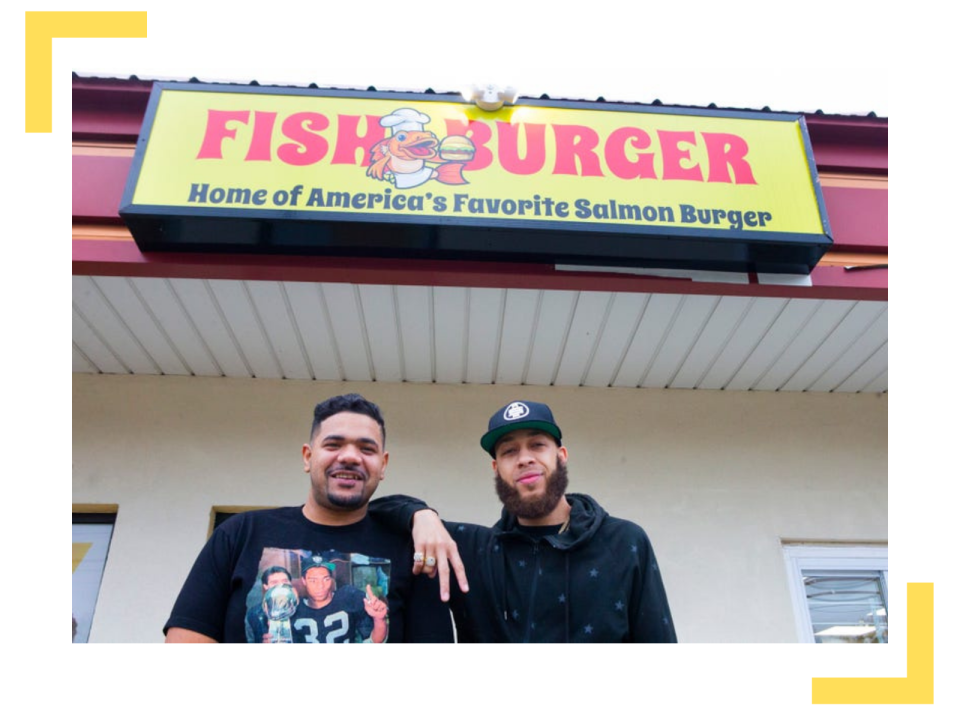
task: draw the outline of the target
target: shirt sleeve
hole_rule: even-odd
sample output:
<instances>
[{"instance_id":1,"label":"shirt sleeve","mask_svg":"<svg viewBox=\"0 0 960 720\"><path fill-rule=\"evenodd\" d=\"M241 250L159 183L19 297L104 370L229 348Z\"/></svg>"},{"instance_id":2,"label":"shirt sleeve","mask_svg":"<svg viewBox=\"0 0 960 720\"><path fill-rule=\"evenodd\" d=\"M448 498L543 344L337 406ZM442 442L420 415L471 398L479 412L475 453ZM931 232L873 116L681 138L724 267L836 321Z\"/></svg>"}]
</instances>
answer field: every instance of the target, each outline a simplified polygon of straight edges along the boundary
<instances>
[{"instance_id":1,"label":"shirt sleeve","mask_svg":"<svg viewBox=\"0 0 960 720\"><path fill-rule=\"evenodd\" d=\"M631 641L641 643L677 643L677 637L660 571L651 542L643 529L637 528L639 532L637 540L639 559L639 578L638 585L634 590L632 603L633 621L631 629Z\"/></svg>"},{"instance_id":2,"label":"shirt sleeve","mask_svg":"<svg viewBox=\"0 0 960 720\"><path fill-rule=\"evenodd\" d=\"M381 523L388 529L409 535L412 525L413 515L420 510L430 509L426 503L419 499L404 495L397 494L374 499L368 504L368 512L372 518Z\"/></svg>"},{"instance_id":3,"label":"shirt sleeve","mask_svg":"<svg viewBox=\"0 0 960 720\"><path fill-rule=\"evenodd\" d=\"M236 533L242 528L239 516L227 521L213 533L199 554L175 602L171 615L163 629L164 636L170 628L177 627L193 631L211 638L218 642L224 642L224 628L230 596L231 578L235 561Z\"/></svg>"}]
</instances>

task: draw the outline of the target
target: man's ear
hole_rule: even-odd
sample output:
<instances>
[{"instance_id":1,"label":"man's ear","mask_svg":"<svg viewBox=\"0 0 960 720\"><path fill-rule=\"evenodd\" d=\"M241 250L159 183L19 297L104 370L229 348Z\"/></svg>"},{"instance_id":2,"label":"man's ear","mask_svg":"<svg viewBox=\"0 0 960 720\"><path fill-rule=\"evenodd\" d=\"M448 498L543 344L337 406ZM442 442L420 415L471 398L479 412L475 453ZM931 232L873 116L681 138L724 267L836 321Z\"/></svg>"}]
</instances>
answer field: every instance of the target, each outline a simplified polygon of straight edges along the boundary
<instances>
[{"instance_id":1,"label":"man's ear","mask_svg":"<svg viewBox=\"0 0 960 720\"><path fill-rule=\"evenodd\" d=\"M385 470L387 466L389 459L389 452L384 450L383 457L383 464L382 464L380 480L381 481L385 480Z\"/></svg>"},{"instance_id":2,"label":"man's ear","mask_svg":"<svg viewBox=\"0 0 960 720\"><path fill-rule=\"evenodd\" d=\"M304 464L304 472L309 473L310 471L310 459L312 455L312 450L310 444L304 444L302 448L302 453Z\"/></svg>"},{"instance_id":3,"label":"man's ear","mask_svg":"<svg viewBox=\"0 0 960 720\"><path fill-rule=\"evenodd\" d=\"M558 449L558 454L564 463L567 463L568 454L566 446L560 446Z\"/></svg>"}]
</instances>

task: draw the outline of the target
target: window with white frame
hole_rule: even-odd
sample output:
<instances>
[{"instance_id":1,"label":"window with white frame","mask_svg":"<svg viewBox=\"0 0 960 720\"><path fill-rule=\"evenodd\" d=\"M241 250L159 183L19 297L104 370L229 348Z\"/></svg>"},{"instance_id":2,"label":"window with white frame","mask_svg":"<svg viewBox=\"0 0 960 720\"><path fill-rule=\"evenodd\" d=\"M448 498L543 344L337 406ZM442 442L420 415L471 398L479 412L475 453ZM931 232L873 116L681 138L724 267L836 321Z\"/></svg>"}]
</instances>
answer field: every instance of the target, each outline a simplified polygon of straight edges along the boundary
<instances>
[{"instance_id":1,"label":"window with white frame","mask_svg":"<svg viewBox=\"0 0 960 720\"><path fill-rule=\"evenodd\" d=\"M887 610L887 546L867 545L833 545L783 544L797 627L800 642L821 643L886 643L888 635Z\"/></svg>"}]
</instances>

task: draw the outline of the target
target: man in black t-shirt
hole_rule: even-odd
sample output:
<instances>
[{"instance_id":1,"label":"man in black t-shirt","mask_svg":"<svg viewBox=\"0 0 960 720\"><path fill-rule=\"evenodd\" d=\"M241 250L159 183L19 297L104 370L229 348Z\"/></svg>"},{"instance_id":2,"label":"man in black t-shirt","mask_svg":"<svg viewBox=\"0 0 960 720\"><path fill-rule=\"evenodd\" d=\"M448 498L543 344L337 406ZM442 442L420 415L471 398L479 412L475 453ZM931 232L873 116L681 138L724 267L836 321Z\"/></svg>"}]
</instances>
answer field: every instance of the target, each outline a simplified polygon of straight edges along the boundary
<instances>
[{"instance_id":1,"label":"man in black t-shirt","mask_svg":"<svg viewBox=\"0 0 960 720\"><path fill-rule=\"evenodd\" d=\"M366 514L368 503L384 476L389 457L385 449L385 426L379 407L356 394L332 397L316 406L309 442L302 446L304 470L310 477L310 490L304 506L247 512L233 516L215 530L198 557L180 593L164 629L167 642L264 642L264 633L248 635L245 628L248 606L263 599L263 572L273 565L289 568L287 577L294 577L287 609L302 608L306 619L310 557L315 553L327 558L355 558L355 565L371 576L384 600L346 584L330 599L330 610L353 618L352 625L372 624L362 640L401 642L451 642L453 637L449 611L440 601L435 581L414 576L408 562L413 553L409 534L390 529ZM324 574L314 569L310 576Z\"/></svg>"}]
</instances>

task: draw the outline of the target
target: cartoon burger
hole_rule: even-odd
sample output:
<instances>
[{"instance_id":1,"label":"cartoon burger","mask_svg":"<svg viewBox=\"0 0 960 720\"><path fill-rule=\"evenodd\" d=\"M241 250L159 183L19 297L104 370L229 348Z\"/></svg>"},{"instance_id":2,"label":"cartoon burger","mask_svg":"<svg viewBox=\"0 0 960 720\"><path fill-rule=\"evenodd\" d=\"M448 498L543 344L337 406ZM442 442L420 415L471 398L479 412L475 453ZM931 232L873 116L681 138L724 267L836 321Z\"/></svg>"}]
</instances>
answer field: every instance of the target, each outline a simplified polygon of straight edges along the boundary
<instances>
[{"instance_id":1,"label":"cartoon burger","mask_svg":"<svg viewBox=\"0 0 960 720\"><path fill-rule=\"evenodd\" d=\"M468 162L473 160L475 153L475 146L469 138L459 135L452 135L443 139L439 146L439 156L441 160L449 162Z\"/></svg>"}]
</instances>

